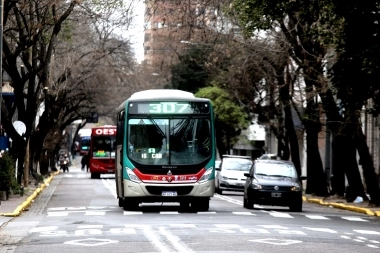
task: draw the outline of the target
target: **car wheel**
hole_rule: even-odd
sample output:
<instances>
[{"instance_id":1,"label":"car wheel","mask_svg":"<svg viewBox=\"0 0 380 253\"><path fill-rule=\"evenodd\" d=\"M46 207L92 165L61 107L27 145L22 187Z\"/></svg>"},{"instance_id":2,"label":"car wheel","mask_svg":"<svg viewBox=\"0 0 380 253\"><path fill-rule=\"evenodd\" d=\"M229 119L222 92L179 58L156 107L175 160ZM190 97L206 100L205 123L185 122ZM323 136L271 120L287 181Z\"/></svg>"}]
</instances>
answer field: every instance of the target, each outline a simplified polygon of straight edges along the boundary
<instances>
[{"instance_id":1,"label":"car wheel","mask_svg":"<svg viewBox=\"0 0 380 253\"><path fill-rule=\"evenodd\" d=\"M254 203L252 199L248 197L249 198L245 198L244 196L243 205L244 207L248 209L254 209Z\"/></svg>"},{"instance_id":2,"label":"car wheel","mask_svg":"<svg viewBox=\"0 0 380 253\"><path fill-rule=\"evenodd\" d=\"M218 186L215 190L216 193L222 195L222 191Z\"/></svg>"},{"instance_id":3,"label":"car wheel","mask_svg":"<svg viewBox=\"0 0 380 253\"><path fill-rule=\"evenodd\" d=\"M180 204L180 208L181 210L185 210L189 209L189 207L190 203L186 201L181 201Z\"/></svg>"},{"instance_id":4,"label":"car wheel","mask_svg":"<svg viewBox=\"0 0 380 253\"><path fill-rule=\"evenodd\" d=\"M302 212L302 206L303 202L301 197L300 199L298 199L292 202L289 206L290 211L297 212Z\"/></svg>"},{"instance_id":5,"label":"car wheel","mask_svg":"<svg viewBox=\"0 0 380 253\"><path fill-rule=\"evenodd\" d=\"M118 198L118 203L119 207L123 207L124 205L124 199L122 198Z\"/></svg>"},{"instance_id":6,"label":"car wheel","mask_svg":"<svg viewBox=\"0 0 380 253\"><path fill-rule=\"evenodd\" d=\"M139 206L139 202L136 201L130 198L124 198L123 205L123 209L126 211L133 211L137 210Z\"/></svg>"},{"instance_id":7,"label":"car wheel","mask_svg":"<svg viewBox=\"0 0 380 253\"><path fill-rule=\"evenodd\" d=\"M194 199L191 203L191 207L196 211L208 211L209 209L209 198L194 198Z\"/></svg>"}]
</instances>

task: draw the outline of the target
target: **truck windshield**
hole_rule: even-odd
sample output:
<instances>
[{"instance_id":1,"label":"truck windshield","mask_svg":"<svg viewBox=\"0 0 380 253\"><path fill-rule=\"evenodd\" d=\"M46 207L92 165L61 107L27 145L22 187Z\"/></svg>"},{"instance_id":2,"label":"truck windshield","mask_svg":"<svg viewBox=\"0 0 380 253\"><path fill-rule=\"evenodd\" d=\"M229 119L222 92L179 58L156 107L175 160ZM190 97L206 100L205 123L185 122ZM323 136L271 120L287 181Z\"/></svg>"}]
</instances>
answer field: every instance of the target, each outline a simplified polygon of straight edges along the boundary
<instances>
[{"instance_id":1,"label":"truck windshield","mask_svg":"<svg viewBox=\"0 0 380 253\"><path fill-rule=\"evenodd\" d=\"M133 160L141 164L148 165L175 165L198 164L210 157L212 148L210 122L207 118L186 117L170 119L158 118L130 119L128 122L129 129L127 138L128 144L128 157Z\"/></svg>"}]
</instances>

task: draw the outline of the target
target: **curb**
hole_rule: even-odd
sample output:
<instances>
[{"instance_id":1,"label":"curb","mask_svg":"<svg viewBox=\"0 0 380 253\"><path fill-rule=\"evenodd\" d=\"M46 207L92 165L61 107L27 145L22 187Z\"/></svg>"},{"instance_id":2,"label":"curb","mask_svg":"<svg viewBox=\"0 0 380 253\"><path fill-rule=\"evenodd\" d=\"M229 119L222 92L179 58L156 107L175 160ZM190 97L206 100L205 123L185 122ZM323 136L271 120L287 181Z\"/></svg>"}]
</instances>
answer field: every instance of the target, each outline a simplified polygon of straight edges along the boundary
<instances>
[{"instance_id":1,"label":"curb","mask_svg":"<svg viewBox=\"0 0 380 253\"><path fill-rule=\"evenodd\" d=\"M338 203L324 202L323 200L314 198L308 199L306 197L302 197L305 202L314 203L325 206L330 206L336 208L347 210L355 212L367 214L367 215L380 217L380 211L373 211L368 208L359 207L355 206Z\"/></svg>"},{"instance_id":2,"label":"curb","mask_svg":"<svg viewBox=\"0 0 380 253\"><path fill-rule=\"evenodd\" d=\"M21 204L11 213L0 213L0 216L11 217L15 217L19 216L22 212L23 211L34 201L39 194L45 187L49 186L49 184L53 178L53 176L59 174L60 172L61 171L56 171L58 172L51 173L50 177L43 181L45 182L41 184L39 188L38 188Z\"/></svg>"}]
</instances>

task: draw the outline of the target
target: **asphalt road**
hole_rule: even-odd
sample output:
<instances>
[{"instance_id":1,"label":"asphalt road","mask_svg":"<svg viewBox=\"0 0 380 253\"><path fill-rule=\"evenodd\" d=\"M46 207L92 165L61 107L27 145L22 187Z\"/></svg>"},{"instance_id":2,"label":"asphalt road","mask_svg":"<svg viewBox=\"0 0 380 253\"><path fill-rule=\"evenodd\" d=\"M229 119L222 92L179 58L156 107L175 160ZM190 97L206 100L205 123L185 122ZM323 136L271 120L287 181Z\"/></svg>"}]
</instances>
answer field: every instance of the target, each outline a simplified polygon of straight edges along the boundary
<instances>
[{"instance_id":1,"label":"asphalt road","mask_svg":"<svg viewBox=\"0 0 380 253\"><path fill-rule=\"evenodd\" d=\"M68 252L72 253L79 252L189 252L327 252L380 252L380 218L307 203L304 203L303 213L294 213L283 207L271 207L255 206L259 209L251 210L244 209L242 205L242 194L236 192L216 195L212 198L209 212L181 212L178 204L170 203L144 204L135 212L124 211L118 204L115 194L114 178L110 175L103 175L101 179L90 179L90 174L71 167L70 173L62 173L56 176L49 186L41 193L28 211L10 221L0 232L0 253L27 252Z\"/></svg>"}]
</instances>

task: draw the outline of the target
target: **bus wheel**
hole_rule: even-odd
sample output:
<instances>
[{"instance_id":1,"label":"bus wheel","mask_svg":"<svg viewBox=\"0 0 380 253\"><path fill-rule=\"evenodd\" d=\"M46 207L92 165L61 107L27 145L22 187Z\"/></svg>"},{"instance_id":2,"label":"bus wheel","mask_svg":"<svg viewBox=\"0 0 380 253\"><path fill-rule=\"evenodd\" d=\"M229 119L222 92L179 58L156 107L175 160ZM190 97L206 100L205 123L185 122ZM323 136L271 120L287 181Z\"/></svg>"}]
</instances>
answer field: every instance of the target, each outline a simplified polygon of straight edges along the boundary
<instances>
[{"instance_id":1,"label":"bus wheel","mask_svg":"<svg viewBox=\"0 0 380 253\"><path fill-rule=\"evenodd\" d=\"M196 210L197 211L208 211L209 209L209 198L196 198L198 199L194 199L191 203L192 208Z\"/></svg>"},{"instance_id":2,"label":"bus wheel","mask_svg":"<svg viewBox=\"0 0 380 253\"><path fill-rule=\"evenodd\" d=\"M123 207L124 205L124 199L122 198L118 198L118 203L119 207Z\"/></svg>"},{"instance_id":3,"label":"bus wheel","mask_svg":"<svg viewBox=\"0 0 380 253\"><path fill-rule=\"evenodd\" d=\"M123 203L123 209L126 211L132 211L137 210L139 206L139 202L137 202L137 201L126 198L124 198Z\"/></svg>"},{"instance_id":4,"label":"bus wheel","mask_svg":"<svg viewBox=\"0 0 380 253\"><path fill-rule=\"evenodd\" d=\"M189 204L191 203L185 201L181 201L180 204L180 209L185 210L189 208Z\"/></svg>"},{"instance_id":5,"label":"bus wheel","mask_svg":"<svg viewBox=\"0 0 380 253\"><path fill-rule=\"evenodd\" d=\"M100 179L100 173L91 173L91 178L94 179Z\"/></svg>"}]
</instances>

